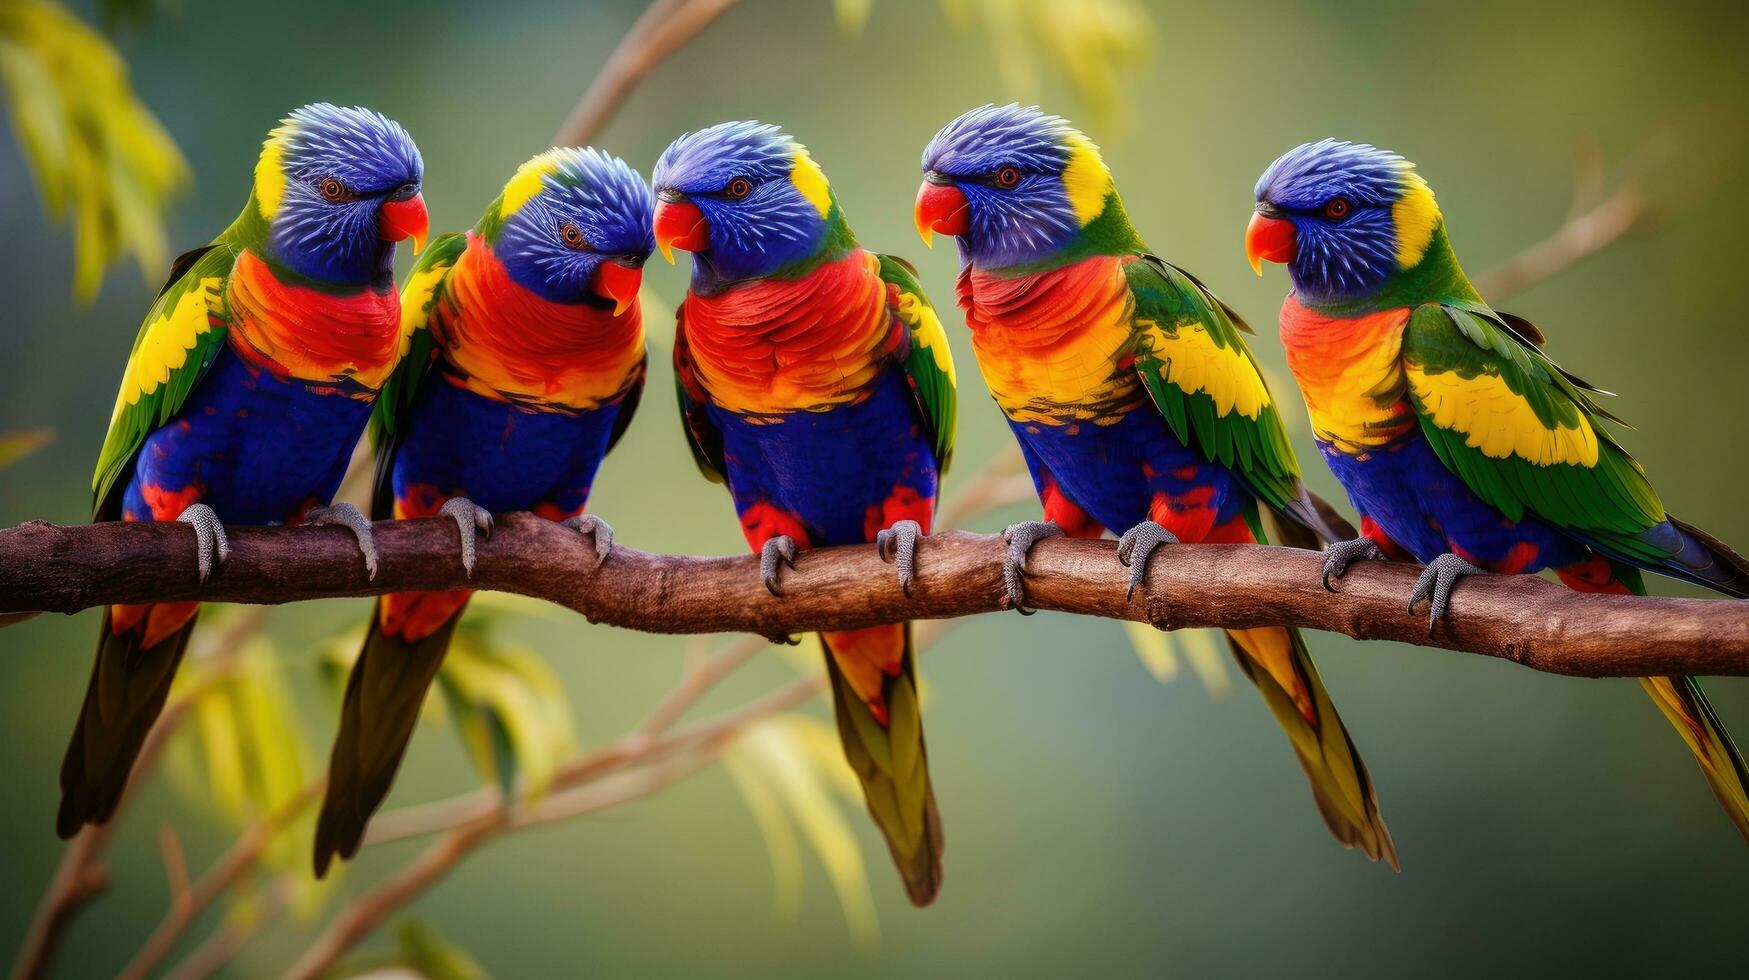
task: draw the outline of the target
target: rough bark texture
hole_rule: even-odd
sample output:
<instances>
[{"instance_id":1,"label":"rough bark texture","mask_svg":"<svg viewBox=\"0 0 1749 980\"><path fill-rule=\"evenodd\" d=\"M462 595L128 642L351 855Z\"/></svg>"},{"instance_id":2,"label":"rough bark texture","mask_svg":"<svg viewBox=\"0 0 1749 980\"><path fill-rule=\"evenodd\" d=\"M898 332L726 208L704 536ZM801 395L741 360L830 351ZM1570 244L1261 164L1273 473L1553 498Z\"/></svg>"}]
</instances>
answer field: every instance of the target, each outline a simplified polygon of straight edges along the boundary
<instances>
[{"instance_id":1,"label":"rough bark texture","mask_svg":"<svg viewBox=\"0 0 1749 980\"><path fill-rule=\"evenodd\" d=\"M871 545L806 552L783 577L784 597L773 597L761 586L754 557L657 556L617 546L603 570L595 572L589 540L541 518L507 514L481 548L472 578L461 567L454 524L439 519L378 523L375 532L382 563L376 580L368 579L350 533L340 528L233 528L230 558L203 587L197 583L194 531L174 522L61 527L37 521L0 532L0 614L29 611L71 612L106 603L194 599L247 603L279 603L410 590L468 587L525 594L564 605L599 623L658 633L747 632L770 636L861 627L909 619L946 618L1004 610L1001 569L1004 547L998 536L949 531L929 538L919 547L919 581L908 599ZM1052 539L1035 547L1029 564L1028 597L1036 608L1150 623L1161 628L1291 625L1490 655L1549 672L1586 676L1632 676L1673 673L1749 675L1749 602L1581 595L1549 582L1525 576L1469 578L1454 594L1450 617L1429 635L1423 606L1412 616L1404 607L1417 571L1406 564L1360 563L1329 593L1318 584L1322 560L1312 552L1256 546L1163 546L1150 564L1146 587L1126 603L1124 574L1110 542Z\"/></svg>"}]
</instances>

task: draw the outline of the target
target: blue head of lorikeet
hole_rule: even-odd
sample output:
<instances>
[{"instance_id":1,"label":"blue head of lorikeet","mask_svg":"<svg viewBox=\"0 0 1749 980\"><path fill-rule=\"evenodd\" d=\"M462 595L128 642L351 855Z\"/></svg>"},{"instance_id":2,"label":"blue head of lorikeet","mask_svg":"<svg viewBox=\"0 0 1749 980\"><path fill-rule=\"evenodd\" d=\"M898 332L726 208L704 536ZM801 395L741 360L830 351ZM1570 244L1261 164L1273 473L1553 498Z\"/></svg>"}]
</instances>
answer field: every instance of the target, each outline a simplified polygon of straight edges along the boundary
<instances>
[{"instance_id":1,"label":"blue head of lorikeet","mask_svg":"<svg viewBox=\"0 0 1749 980\"><path fill-rule=\"evenodd\" d=\"M1069 247L1107 210L1108 199L1116 196L1111 176L1095 144L1066 120L1032 107L1011 104L999 107L988 105L966 112L942 128L927 145L921 159L926 178L916 204L917 229L927 242L934 231L957 236L965 259L987 270L1030 265L1051 259Z\"/></svg>"},{"instance_id":2,"label":"blue head of lorikeet","mask_svg":"<svg viewBox=\"0 0 1749 980\"><path fill-rule=\"evenodd\" d=\"M254 190L259 214L268 224L267 241L271 258L306 278L333 283L363 283L390 274L395 242L410 237L420 250L428 232L428 216L421 192L423 165L418 148L400 124L363 107L343 108L319 102L295 110L272 132L257 163Z\"/></svg>"},{"instance_id":3,"label":"blue head of lorikeet","mask_svg":"<svg viewBox=\"0 0 1749 980\"><path fill-rule=\"evenodd\" d=\"M1263 259L1287 264L1297 291L1305 301L1316 304L1338 303L1371 295L1393 276L1420 264L1442 219L1431 192L1412 164L1396 153L1366 145L1328 139L1300 145L1279 158L1260 177L1256 186L1257 209L1247 232L1247 251L1254 269L1260 272Z\"/></svg>"},{"instance_id":4,"label":"blue head of lorikeet","mask_svg":"<svg viewBox=\"0 0 1749 980\"><path fill-rule=\"evenodd\" d=\"M653 221L654 201L648 185L627 163L596 149L554 148L527 161L510 181L497 205L478 228L515 282L551 303L595 305L621 313L637 298L642 268L654 248Z\"/></svg>"},{"instance_id":5,"label":"blue head of lorikeet","mask_svg":"<svg viewBox=\"0 0 1749 980\"><path fill-rule=\"evenodd\" d=\"M660 156L652 174L659 201L655 221L656 243L671 263L674 246L694 252L694 288L803 270L832 243L853 244L823 173L804 146L775 126L749 121L722 123L676 139Z\"/></svg>"}]
</instances>

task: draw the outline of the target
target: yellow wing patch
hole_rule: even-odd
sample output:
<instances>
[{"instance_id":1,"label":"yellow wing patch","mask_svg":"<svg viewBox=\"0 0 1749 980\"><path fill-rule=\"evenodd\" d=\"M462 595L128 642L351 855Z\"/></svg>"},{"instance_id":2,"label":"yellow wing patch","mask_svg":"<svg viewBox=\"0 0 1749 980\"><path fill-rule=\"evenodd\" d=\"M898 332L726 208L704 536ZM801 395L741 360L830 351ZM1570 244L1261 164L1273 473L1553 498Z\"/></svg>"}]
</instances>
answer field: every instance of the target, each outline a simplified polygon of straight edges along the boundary
<instances>
[{"instance_id":1,"label":"yellow wing patch","mask_svg":"<svg viewBox=\"0 0 1749 980\"><path fill-rule=\"evenodd\" d=\"M532 158L521 165L503 189L499 216L507 218L521 208L541 190L545 178L559 168L558 150L550 150Z\"/></svg>"},{"instance_id":2,"label":"yellow wing patch","mask_svg":"<svg viewBox=\"0 0 1749 980\"><path fill-rule=\"evenodd\" d=\"M430 267L417 270L409 277L402 294L400 329L400 343L397 361L408 354L413 334L428 324L434 295L439 285L453 266L447 263L434 263Z\"/></svg>"},{"instance_id":3,"label":"yellow wing patch","mask_svg":"<svg viewBox=\"0 0 1749 980\"><path fill-rule=\"evenodd\" d=\"M1162 363L1162 379L1188 393L1205 392L1214 400L1217 415L1223 417L1235 411L1242 416L1256 420L1271 402L1267 387L1254 362L1235 344L1224 346L1218 345L1200 321L1187 321L1170 333L1152 320L1138 319L1136 323L1152 352Z\"/></svg>"},{"instance_id":4,"label":"yellow wing patch","mask_svg":"<svg viewBox=\"0 0 1749 980\"><path fill-rule=\"evenodd\" d=\"M1065 191L1081 226L1085 227L1104 211L1107 197L1114 191L1113 180L1096 144L1079 132L1073 132L1064 140L1070 149L1069 157L1062 176Z\"/></svg>"},{"instance_id":5,"label":"yellow wing patch","mask_svg":"<svg viewBox=\"0 0 1749 980\"><path fill-rule=\"evenodd\" d=\"M913 341L929 351L936 368L944 374L950 384L957 387L957 377L944 328L932 307L915 294L901 289L898 293L896 312L902 322L911 329Z\"/></svg>"},{"instance_id":6,"label":"yellow wing patch","mask_svg":"<svg viewBox=\"0 0 1749 980\"><path fill-rule=\"evenodd\" d=\"M189 354L196 346L199 338L212 330L212 316L220 311L222 278L207 277L181 295L174 307L163 312L143 334L125 369L112 417L112 426L125 407L134 405L169 381L171 374L185 366Z\"/></svg>"},{"instance_id":7,"label":"yellow wing patch","mask_svg":"<svg viewBox=\"0 0 1749 980\"><path fill-rule=\"evenodd\" d=\"M797 189L815 208L821 217L825 218L831 210L831 195L828 182L821 169L811 156L805 147L798 146L793 161L791 182Z\"/></svg>"},{"instance_id":8,"label":"yellow wing patch","mask_svg":"<svg viewBox=\"0 0 1749 980\"><path fill-rule=\"evenodd\" d=\"M1492 458L1519 457L1537 465L1572 464L1590 467L1598 464L1599 442L1592 425L1582 414L1576 416L1576 427L1545 425L1528 402L1512 390L1500 376L1485 374L1468 379L1454 372L1429 374L1411 362L1406 368L1409 385L1423 411L1440 428L1464 434L1466 445Z\"/></svg>"}]
</instances>

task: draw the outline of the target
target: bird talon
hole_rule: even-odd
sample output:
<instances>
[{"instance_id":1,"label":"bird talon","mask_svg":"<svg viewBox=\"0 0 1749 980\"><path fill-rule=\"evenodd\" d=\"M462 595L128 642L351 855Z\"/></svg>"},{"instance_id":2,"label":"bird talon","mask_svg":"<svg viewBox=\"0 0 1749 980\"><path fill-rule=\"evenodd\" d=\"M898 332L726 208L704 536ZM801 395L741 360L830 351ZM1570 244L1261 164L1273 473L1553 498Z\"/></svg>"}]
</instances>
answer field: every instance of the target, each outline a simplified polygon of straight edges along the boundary
<instances>
[{"instance_id":1,"label":"bird talon","mask_svg":"<svg viewBox=\"0 0 1749 980\"><path fill-rule=\"evenodd\" d=\"M187 506L175 520L191 525L196 533L197 549L198 581L202 585L206 584L214 566L226 562L230 555L228 540L222 523L210 506L203 503L194 503Z\"/></svg>"},{"instance_id":2,"label":"bird talon","mask_svg":"<svg viewBox=\"0 0 1749 980\"><path fill-rule=\"evenodd\" d=\"M1424 568L1410 594L1407 610L1410 615L1414 615L1415 605L1425 598L1429 601L1429 636L1433 635L1437 623L1446 616L1452 591L1463 577L1488 573L1455 554L1443 553Z\"/></svg>"},{"instance_id":3,"label":"bird talon","mask_svg":"<svg viewBox=\"0 0 1749 980\"><path fill-rule=\"evenodd\" d=\"M1010 525L1002 532L1003 539L1008 545L1003 567L1005 592L1011 607L1022 615L1032 615L1035 610L1025 605L1024 577L1030 548L1039 541L1064 535L1063 530L1053 522L1026 521Z\"/></svg>"},{"instance_id":4,"label":"bird talon","mask_svg":"<svg viewBox=\"0 0 1749 980\"><path fill-rule=\"evenodd\" d=\"M913 520L906 519L895 522L890 528L880 530L876 537L877 551L883 561L896 565L901 586L907 598L911 597L915 577L915 556L918 542L924 536L919 523Z\"/></svg>"},{"instance_id":5,"label":"bird talon","mask_svg":"<svg viewBox=\"0 0 1749 980\"><path fill-rule=\"evenodd\" d=\"M797 551L794 540L786 535L776 535L765 542L761 549L760 560L760 571L762 582L773 596L781 598L783 594L778 584L780 563L794 570Z\"/></svg>"},{"instance_id":6,"label":"bird talon","mask_svg":"<svg viewBox=\"0 0 1749 980\"><path fill-rule=\"evenodd\" d=\"M606 521L595 515L582 514L563 520L560 525L579 533L589 535L592 539L597 560L596 568L600 568L607 561L613 547L615 533L612 527Z\"/></svg>"},{"instance_id":7,"label":"bird talon","mask_svg":"<svg viewBox=\"0 0 1749 980\"><path fill-rule=\"evenodd\" d=\"M454 497L445 502L439 510L439 514L450 517L456 524L460 537L461 560L466 573L470 579L474 570L477 556L476 537L489 537L494 524L491 514L465 497Z\"/></svg>"},{"instance_id":8,"label":"bird talon","mask_svg":"<svg viewBox=\"0 0 1749 980\"><path fill-rule=\"evenodd\" d=\"M1177 537L1155 521L1147 520L1137 524L1124 533L1119 540L1117 555L1119 562L1130 569L1128 589L1126 593L1126 602L1130 601L1145 577L1147 563L1153 552L1162 544L1176 544L1181 543Z\"/></svg>"},{"instance_id":9,"label":"bird talon","mask_svg":"<svg viewBox=\"0 0 1749 980\"><path fill-rule=\"evenodd\" d=\"M347 528L353 533L363 557L369 579L374 581L378 570L378 553L374 543L372 524L353 504L342 502L328 506L311 508L304 516L304 523L313 526L335 526Z\"/></svg>"},{"instance_id":10,"label":"bird talon","mask_svg":"<svg viewBox=\"0 0 1749 980\"><path fill-rule=\"evenodd\" d=\"M1331 579L1341 579L1355 560L1387 560L1377 541L1365 536L1353 539L1333 542L1327 546L1324 553L1325 557L1321 581L1326 591L1335 592Z\"/></svg>"}]
</instances>

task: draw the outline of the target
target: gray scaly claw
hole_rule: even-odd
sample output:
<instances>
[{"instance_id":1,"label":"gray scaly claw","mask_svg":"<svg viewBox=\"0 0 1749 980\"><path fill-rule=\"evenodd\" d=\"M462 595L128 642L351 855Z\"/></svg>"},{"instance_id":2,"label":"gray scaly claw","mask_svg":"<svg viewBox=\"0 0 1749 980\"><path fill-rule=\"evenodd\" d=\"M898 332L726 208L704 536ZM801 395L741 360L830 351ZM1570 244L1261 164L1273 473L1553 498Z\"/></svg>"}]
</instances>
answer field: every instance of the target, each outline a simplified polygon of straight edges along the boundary
<instances>
[{"instance_id":1,"label":"gray scaly claw","mask_svg":"<svg viewBox=\"0 0 1749 980\"><path fill-rule=\"evenodd\" d=\"M378 553L375 547L371 522L353 504L341 502L324 507L315 507L306 512L304 520L308 525L345 527L353 532L363 556L369 579L374 580L378 570Z\"/></svg>"},{"instance_id":2,"label":"gray scaly claw","mask_svg":"<svg viewBox=\"0 0 1749 980\"><path fill-rule=\"evenodd\" d=\"M1463 576L1487 574L1486 570L1476 567L1455 554L1446 553L1439 556L1425 567L1412 590L1408 605L1408 612L1413 614L1415 605L1423 599L1430 599L1429 634L1433 633L1437 621L1446 616L1450 595L1455 585Z\"/></svg>"},{"instance_id":3,"label":"gray scaly claw","mask_svg":"<svg viewBox=\"0 0 1749 980\"><path fill-rule=\"evenodd\" d=\"M1133 598L1134 592L1144 579L1148 560L1155 549L1162 544L1179 544L1179 539L1157 522L1148 519L1129 529L1120 538L1117 551L1118 562L1131 569L1126 602Z\"/></svg>"},{"instance_id":4,"label":"gray scaly claw","mask_svg":"<svg viewBox=\"0 0 1749 980\"><path fill-rule=\"evenodd\" d=\"M1359 537L1354 539L1333 542L1326 547L1322 578L1323 588L1334 593L1331 579L1340 579L1352 563L1359 560L1387 560L1377 541L1367 537Z\"/></svg>"},{"instance_id":5,"label":"gray scaly claw","mask_svg":"<svg viewBox=\"0 0 1749 980\"><path fill-rule=\"evenodd\" d=\"M915 577L915 554L918 541L923 535L920 525L914 520L905 519L895 522L891 527L878 532L876 539L877 550L882 560L896 565L901 585L906 596L910 598Z\"/></svg>"},{"instance_id":6,"label":"gray scaly claw","mask_svg":"<svg viewBox=\"0 0 1749 980\"><path fill-rule=\"evenodd\" d=\"M1039 541L1064 535L1064 531L1054 522L1025 521L1011 525L1004 529L1002 536L1008 547L1004 562L1004 581L1006 593L1011 606L1022 615L1030 615L1035 611L1025 605L1024 577L1028 554L1032 546Z\"/></svg>"},{"instance_id":7,"label":"gray scaly claw","mask_svg":"<svg viewBox=\"0 0 1749 980\"><path fill-rule=\"evenodd\" d=\"M788 535L777 535L767 540L761 549L760 562L760 572L763 583L773 596L781 597L782 593L778 585L779 567L780 562L794 569L797 551L795 543Z\"/></svg>"},{"instance_id":8,"label":"gray scaly claw","mask_svg":"<svg viewBox=\"0 0 1749 980\"><path fill-rule=\"evenodd\" d=\"M193 526L197 537L199 581L202 585L206 583L215 564L221 564L228 560L230 552L224 527L211 507L202 503L194 503L187 506L175 520Z\"/></svg>"},{"instance_id":9,"label":"gray scaly claw","mask_svg":"<svg viewBox=\"0 0 1749 980\"><path fill-rule=\"evenodd\" d=\"M491 514L465 497L454 497L445 502L440 509L439 513L452 519L457 524L461 543L461 560L467 575L471 578L476 559L476 533L480 537L489 537L494 525Z\"/></svg>"},{"instance_id":10,"label":"gray scaly claw","mask_svg":"<svg viewBox=\"0 0 1749 980\"><path fill-rule=\"evenodd\" d=\"M609 558L614 542L614 531L606 521L594 515L583 514L569 518L561 522L562 526L592 537L597 561L597 569Z\"/></svg>"}]
</instances>

